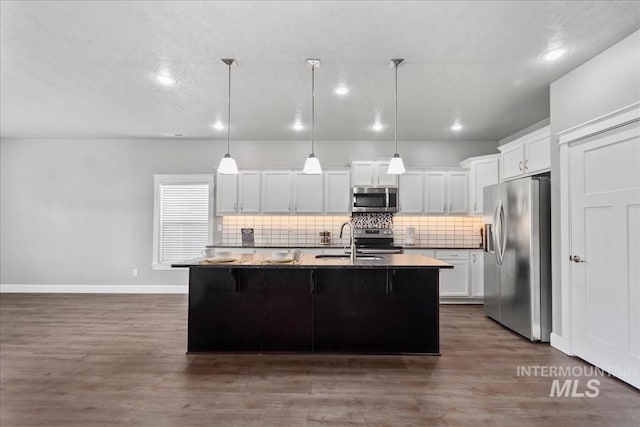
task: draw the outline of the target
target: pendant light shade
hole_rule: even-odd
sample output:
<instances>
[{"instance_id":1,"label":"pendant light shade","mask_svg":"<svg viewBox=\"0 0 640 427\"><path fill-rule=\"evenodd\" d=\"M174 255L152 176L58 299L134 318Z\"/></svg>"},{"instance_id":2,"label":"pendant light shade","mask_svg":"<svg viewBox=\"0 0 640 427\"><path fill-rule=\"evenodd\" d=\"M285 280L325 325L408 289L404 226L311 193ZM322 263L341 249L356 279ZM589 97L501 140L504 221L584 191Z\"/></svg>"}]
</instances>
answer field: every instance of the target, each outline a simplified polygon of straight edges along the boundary
<instances>
[{"instance_id":1,"label":"pendant light shade","mask_svg":"<svg viewBox=\"0 0 640 427\"><path fill-rule=\"evenodd\" d=\"M397 82L398 80L397 75L398 67L405 59L391 59L391 63L390 65L394 67L395 75L395 94L394 98L395 102L395 130L394 134L395 146L395 152L389 163L387 174L393 175L397 175L404 174L406 171L403 161L398 152L397 126L398 110L398 100L397 102L398 86Z\"/></svg>"},{"instance_id":2,"label":"pendant light shade","mask_svg":"<svg viewBox=\"0 0 640 427\"><path fill-rule=\"evenodd\" d=\"M322 169L319 161L317 157L314 156L314 154L310 154L308 158L306 159L304 167L303 172L307 174L320 174L322 173Z\"/></svg>"},{"instance_id":3,"label":"pendant light shade","mask_svg":"<svg viewBox=\"0 0 640 427\"><path fill-rule=\"evenodd\" d=\"M402 159L398 153L395 153L393 157L391 159L388 167L387 174L397 175L404 174L406 171L404 164Z\"/></svg>"},{"instance_id":4,"label":"pendant light shade","mask_svg":"<svg viewBox=\"0 0 640 427\"><path fill-rule=\"evenodd\" d=\"M238 170L236 162L229 154L225 154L225 155L221 160L218 167L218 172L222 174L238 174Z\"/></svg>"},{"instance_id":5,"label":"pendant light shade","mask_svg":"<svg viewBox=\"0 0 640 427\"><path fill-rule=\"evenodd\" d=\"M227 120L228 118L227 129L227 151L225 155L221 160L218 167L218 172L222 174L238 174L238 169L235 160L231 157L229 148L230 146L230 136L231 108L230 110L231 102L231 67L235 60L233 59L221 59L228 67L228 113Z\"/></svg>"},{"instance_id":6,"label":"pendant light shade","mask_svg":"<svg viewBox=\"0 0 640 427\"><path fill-rule=\"evenodd\" d=\"M311 66L312 74L312 80L311 93L312 101L311 105L312 109L311 114L311 153L305 162L303 172L307 174L321 174L322 170L319 159L315 157L314 148L314 126L315 104L315 68L320 66L320 59L307 59L307 64Z\"/></svg>"}]
</instances>

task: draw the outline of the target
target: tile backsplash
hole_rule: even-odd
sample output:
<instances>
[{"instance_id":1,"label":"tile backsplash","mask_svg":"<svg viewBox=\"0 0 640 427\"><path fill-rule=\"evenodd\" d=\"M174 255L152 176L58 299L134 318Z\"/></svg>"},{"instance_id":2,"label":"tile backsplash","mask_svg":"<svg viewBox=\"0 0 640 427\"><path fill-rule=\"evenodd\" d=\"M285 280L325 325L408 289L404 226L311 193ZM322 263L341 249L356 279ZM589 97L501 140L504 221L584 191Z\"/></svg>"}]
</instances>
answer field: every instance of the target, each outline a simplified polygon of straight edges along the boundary
<instances>
[{"instance_id":1,"label":"tile backsplash","mask_svg":"<svg viewBox=\"0 0 640 427\"><path fill-rule=\"evenodd\" d=\"M331 231L332 246L340 246L348 244L348 234L342 241L338 238L341 224L352 219L347 216L227 216L223 217L222 245L241 246L241 228L254 228L255 246L281 245L286 246L313 246L319 244L319 231ZM421 247L481 247L482 218L462 216L392 216L387 214L388 218L379 218L373 222L367 222L362 218L354 220L356 226L371 225L377 228L384 228L392 224L396 245L403 246L407 227L415 227L415 245Z\"/></svg>"}]
</instances>

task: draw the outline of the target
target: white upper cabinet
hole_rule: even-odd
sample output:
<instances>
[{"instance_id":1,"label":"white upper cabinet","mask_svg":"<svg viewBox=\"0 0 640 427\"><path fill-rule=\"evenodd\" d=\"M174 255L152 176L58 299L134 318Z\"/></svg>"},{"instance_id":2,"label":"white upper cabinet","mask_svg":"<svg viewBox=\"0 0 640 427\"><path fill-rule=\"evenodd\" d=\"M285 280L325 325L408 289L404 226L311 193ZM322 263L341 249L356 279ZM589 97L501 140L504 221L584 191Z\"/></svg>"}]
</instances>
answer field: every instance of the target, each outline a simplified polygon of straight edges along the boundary
<instances>
[{"instance_id":1,"label":"white upper cabinet","mask_svg":"<svg viewBox=\"0 0 640 427\"><path fill-rule=\"evenodd\" d=\"M238 207L239 213L250 214L260 213L261 175L260 171L241 171L238 176L239 184L239 188Z\"/></svg>"},{"instance_id":2,"label":"white upper cabinet","mask_svg":"<svg viewBox=\"0 0 640 427\"><path fill-rule=\"evenodd\" d=\"M468 174L465 170L460 172L448 172L448 186L447 190L448 200L448 213L453 214L465 214L469 212L468 201Z\"/></svg>"},{"instance_id":3,"label":"white upper cabinet","mask_svg":"<svg viewBox=\"0 0 640 427\"><path fill-rule=\"evenodd\" d=\"M382 161L354 160L352 163L352 168L353 186L397 186L397 179L396 175L389 175L386 173L389 163L388 161Z\"/></svg>"},{"instance_id":4,"label":"white upper cabinet","mask_svg":"<svg viewBox=\"0 0 640 427\"><path fill-rule=\"evenodd\" d=\"M262 213L292 213L292 171L262 171Z\"/></svg>"},{"instance_id":5,"label":"white upper cabinet","mask_svg":"<svg viewBox=\"0 0 640 427\"><path fill-rule=\"evenodd\" d=\"M323 174L312 175L301 172L294 172L293 177L293 194L292 209L293 213L323 213Z\"/></svg>"},{"instance_id":6,"label":"white upper cabinet","mask_svg":"<svg viewBox=\"0 0 640 427\"><path fill-rule=\"evenodd\" d=\"M483 197L484 187L499 183L500 169L500 154L496 155L477 157L467 159L461 163L461 166L469 168L469 197L470 202L469 209L472 214L483 214Z\"/></svg>"},{"instance_id":7,"label":"white upper cabinet","mask_svg":"<svg viewBox=\"0 0 640 427\"><path fill-rule=\"evenodd\" d=\"M425 183L425 213L454 214L464 214L468 213L468 173L465 171L429 171L425 173L426 178Z\"/></svg>"},{"instance_id":8,"label":"white upper cabinet","mask_svg":"<svg viewBox=\"0 0 640 427\"><path fill-rule=\"evenodd\" d=\"M216 178L216 215L235 214L238 212L238 175L226 175L217 173Z\"/></svg>"},{"instance_id":9,"label":"white upper cabinet","mask_svg":"<svg viewBox=\"0 0 640 427\"><path fill-rule=\"evenodd\" d=\"M398 189L399 195L399 212L404 214L423 213L424 208L423 204L424 190L424 185L425 181L424 172L418 171L408 171L399 176L399 185Z\"/></svg>"},{"instance_id":10,"label":"white upper cabinet","mask_svg":"<svg viewBox=\"0 0 640 427\"><path fill-rule=\"evenodd\" d=\"M333 214L349 214L351 210L351 196L350 173L347 171L326 171L324 174L324 196L325 212Z\"/></svg>"},{"instance_id":11,"label":"white upper cabinet","mask_svg":"<svg viewBox=\"0 0 640 427\"><path fill-rule=\"evenodd\" d=\"M508 180L545 172L550 170L550 128L547 126L512 141L497 148L501 151L502 180Z\"/></svg>"},{"instance_id":12,"label":"white upper cabinet","mask_svg":"<svg viewBox=\"0 0 640 427\"><path fill-rule=\"evenodd\" d=\"M446 213L447 205L447 197L446 193L447 189L446 180L447 179L445 171L429 171L425 173L426 177L425 186L425 213L439 213L443 214Z\"/></svg>"}]
</instances>

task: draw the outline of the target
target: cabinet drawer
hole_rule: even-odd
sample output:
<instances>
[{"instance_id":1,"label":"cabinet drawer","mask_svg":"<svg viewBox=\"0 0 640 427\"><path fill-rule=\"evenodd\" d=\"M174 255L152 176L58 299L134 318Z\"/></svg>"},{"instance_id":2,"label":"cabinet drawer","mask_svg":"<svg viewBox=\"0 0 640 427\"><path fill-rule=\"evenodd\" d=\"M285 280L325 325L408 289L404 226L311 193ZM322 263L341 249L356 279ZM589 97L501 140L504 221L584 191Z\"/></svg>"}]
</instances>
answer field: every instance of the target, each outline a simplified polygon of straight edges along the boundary
<instances>
[{"instance_id":1,"label":"cabinet drawer","mask_svg":"<svg viewBox=\"0 0 640 427\"><path fill-rule=\"evenodd\" d=\"M465 250L437 250L436 253L436 258L442 260L469 260L469 252Z\"/></svg>"}]
</instances>

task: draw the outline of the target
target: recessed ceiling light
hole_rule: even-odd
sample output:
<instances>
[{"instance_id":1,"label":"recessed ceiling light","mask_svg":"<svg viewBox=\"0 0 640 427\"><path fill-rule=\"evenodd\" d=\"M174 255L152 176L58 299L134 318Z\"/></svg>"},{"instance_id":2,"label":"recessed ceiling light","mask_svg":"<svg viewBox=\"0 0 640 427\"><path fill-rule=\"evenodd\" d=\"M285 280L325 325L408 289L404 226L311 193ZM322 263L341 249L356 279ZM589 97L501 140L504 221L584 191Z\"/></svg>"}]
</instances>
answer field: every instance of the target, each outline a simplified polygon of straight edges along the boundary
<instances>
[{"instance_id":1,"label":"recessed ceiling light","mask_svg":"<svg viewBox=\"0 0 640 427\"><path fill-rule=\"evenodd\" d=\"M293 125L292 126L293 129L297 131L300 131L304 129L304 126L301 121L295 121Z\"/></svg>"},{"instance_id":2,"label":"recessed ceiling light","mask_svg":"<svg viewBox=\"0 0 640 427\"><path fill-rule=\"evenodd\" d=\"M457 122L456 122L449 128L453 131L460 131L463 127L461 123Z\"/></svg>"},{"instance_id":3,"label":"recessed ceiling light","mask_svg":"<svg viewBox=\"0 0 640 427\"><path fill-rule=\"evenodd\" d=\"M344 85L340 85L334 89L334 92L338 95L343 96L348 94L349 92L350 94L350 88Z\"/></svg>"},{"instance_id":4,"label":"recessed ceiling light","mask_svg":"<svg viewBox=\"0 0 640 427\"><path fill-rule=\"evenodd\" d=\"M185 137L185 134L179 133L163 133L162 136L169 137Z\"/></svg>"},{"instance_id":5,"label":"recessed ceiling light","mask_svg":"<svg viewBox=\"0 0 640 427\"><path fill-rule=\"evenodd\" d=\"M225 129L225 127L223 123L219 120L217 120L213 123L212 128L216 130L221 130Z\"/></svg>"},{"instance_id":6,"label":"recessed ceiling light","mask_svg":"<svg viewBox=\"0 0 640 427\"><path fill-rule=\"evenodd\" d=\"M383 124L379 122L375 122L371 127L373 131L379 132L385 129L386 126Z\"/></svg>"},{"instance_id":7,"label":"recessed ceiling light","mask_svg":"<svg viewBox=\"0 0 640 427\"><path fill-rule=\"evenodd\" d=\"M568 49L563 47L557 47L559 48L554 48L547 51L542 55L542 58L546 61L552 61L556 60L565 55L568 51Z\"/></svg>"},{"instance_id":8,"label":"recessed ceiling light","mask_svg":"<svg viewBox=\"0 0 640 427\"><path fill-rule=\"evenodd\" d=\"M176 79L166 72L162 72L164 73L157 74L155 77L157 82L165 86L169 86L177 84L176 83Z\"/></svg>"}]
</instances>

